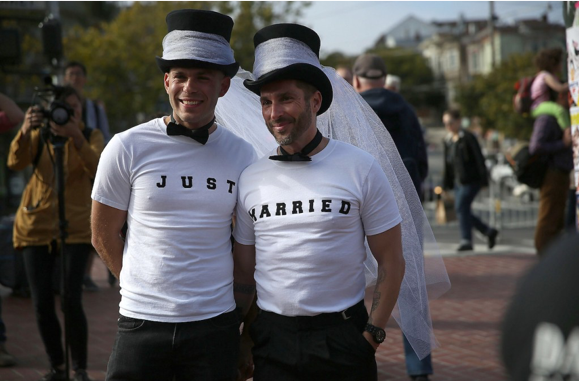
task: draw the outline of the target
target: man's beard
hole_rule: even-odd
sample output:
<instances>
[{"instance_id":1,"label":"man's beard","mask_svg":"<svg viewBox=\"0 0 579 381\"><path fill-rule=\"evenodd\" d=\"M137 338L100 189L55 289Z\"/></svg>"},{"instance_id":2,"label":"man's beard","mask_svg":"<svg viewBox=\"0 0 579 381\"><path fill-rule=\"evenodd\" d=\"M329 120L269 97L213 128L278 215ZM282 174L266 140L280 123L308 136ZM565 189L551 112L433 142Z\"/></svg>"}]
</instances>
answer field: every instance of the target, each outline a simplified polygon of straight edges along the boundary
<instances>
[{"instance_id":1,"label":"man's beard","mask_svg":"<svg viewBox=\"0 0 579 381\"><path fill-rule=\"evenodd\" d=\"M278 119L268 122L267 125L269 131L274 137L276 141L279 145L284 146L292 144L297 139L308 129L312 122L311 109L310 103L307 100L306 103L305 109L297 118L287 117L282 117ZM288 136L281 137L275 135L272 125L276 124L282 122L289 122L294 124L293 128Z\"/></svg>"}]
</instances>

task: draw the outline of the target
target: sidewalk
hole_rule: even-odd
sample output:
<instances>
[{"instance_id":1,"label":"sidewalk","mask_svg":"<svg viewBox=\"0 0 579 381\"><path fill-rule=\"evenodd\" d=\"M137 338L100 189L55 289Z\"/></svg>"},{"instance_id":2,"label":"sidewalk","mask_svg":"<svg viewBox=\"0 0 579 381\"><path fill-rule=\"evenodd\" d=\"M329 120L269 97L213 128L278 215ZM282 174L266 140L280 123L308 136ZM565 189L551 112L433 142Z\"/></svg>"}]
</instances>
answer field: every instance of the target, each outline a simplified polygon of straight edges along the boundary
<instances>
[{"instance_id":1,"label":"sidewalk","mask_svg":"<svg viewBox=\"0 0 579 381\"><path fill-rule=\"evenodd\" d=\"M451 290L430 305L436 337L442 346L433 352L434 372L433 381L506 381L499 357L500 324L504 310L512 295L518 278L537 260L529 244L532 240L532 229L517 231L502 232L498 245L492 252L485 251L481 241L474 247L477 251L458 255L454 252L456 245L453 241L458 234L454 228L433 227L452 283ZM0 368L0 381L36 381L48 370L48 363L34 318L30 300L7 296L2 301L2 314L7 327L7 349L18 359L18 364L11 368ZM89 375L96 381L104 380L108 358L114 341L120 296L118 287L110 288L106 281L106 271L101 261L95 261L93 277L102 289L98 292L84 294L84 304L89 324ZM405 370L402 337L396 323L388 325L386 340L377 353L380 381L408 380Z\"/></svg>"}]
</instances>

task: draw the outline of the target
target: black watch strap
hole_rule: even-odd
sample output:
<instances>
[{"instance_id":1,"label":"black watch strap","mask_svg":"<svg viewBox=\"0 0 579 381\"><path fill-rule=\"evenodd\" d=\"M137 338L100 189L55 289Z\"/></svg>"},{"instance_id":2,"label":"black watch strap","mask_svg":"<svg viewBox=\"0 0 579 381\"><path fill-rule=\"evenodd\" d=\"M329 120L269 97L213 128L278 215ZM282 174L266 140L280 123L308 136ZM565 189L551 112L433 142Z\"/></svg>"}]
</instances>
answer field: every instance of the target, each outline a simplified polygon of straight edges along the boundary
<instances>
[{"instance_id":1,"label":"black watch strap","mask_svg":"<svg viewBox=\"0 0 579 381\"><path fill-rule=\"evenodd\" d=\"M365 331L369 332L371 335L374 341L379 344L383 342L385 340L386 336L385 330L383 329L368 323L365 328Z\"/></svg>"}]
</instances>

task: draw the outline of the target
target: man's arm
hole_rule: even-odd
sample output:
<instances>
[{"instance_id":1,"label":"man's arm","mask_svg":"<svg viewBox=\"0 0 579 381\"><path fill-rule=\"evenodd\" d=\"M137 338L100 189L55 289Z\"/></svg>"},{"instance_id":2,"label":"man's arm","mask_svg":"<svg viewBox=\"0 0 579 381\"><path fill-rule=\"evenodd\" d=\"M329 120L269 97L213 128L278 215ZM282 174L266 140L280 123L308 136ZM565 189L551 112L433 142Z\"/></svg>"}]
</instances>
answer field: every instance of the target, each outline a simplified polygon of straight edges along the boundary
<instances>
[{"instance_id":1,"label":"man's arm","mask_svg":"<svg viewBox=\"0 0 579 381\"><path fill-rule=\"evenodd\" d=\"M93 200L92 203L91 224L92 238L92 244L97 252L109 269L118 279L121 271L124 242L120 236L120 232L126 220L127 215L127 211L117 209Z\"/></svg>"},{"instance_id":2,"label":"man's arm","mask_svg":"<svg viewBox=\"0 0 579 381\"><path fill-rule=\"evenodd\" d=\"M249 310L253 301L255 292L255 282L254 278L255 264L255 245L243 245L235 241L233 250L234 266L234 296L237 307L241 312L244 317Z\"/></svg>"},{"instance_id":3,"label":"man's arm","mask_svg":"<svg viewBox=\"0 0 579 381\"><path fill-rule=\"evenodd\" d=\"M397 300L405 270L405 262L402 249L401 228L400 224L384 232L367 237L369 247L378 264L377 280L373 296L373 300L369 316L368 323L381 328L385 327L390 317L393 308ZM376 349L379 344L375 343L372 337L368 332L364 332L365 337Z\"/></svg>"}]
</instances>

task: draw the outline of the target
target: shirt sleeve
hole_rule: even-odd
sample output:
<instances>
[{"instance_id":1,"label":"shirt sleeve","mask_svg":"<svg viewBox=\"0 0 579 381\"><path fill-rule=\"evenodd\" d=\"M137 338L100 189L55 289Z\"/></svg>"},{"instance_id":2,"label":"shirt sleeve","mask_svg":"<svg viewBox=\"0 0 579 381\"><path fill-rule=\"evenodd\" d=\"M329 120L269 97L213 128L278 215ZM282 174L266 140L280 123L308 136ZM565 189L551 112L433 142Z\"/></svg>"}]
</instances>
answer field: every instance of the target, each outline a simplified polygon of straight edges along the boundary
<instances>
[{"instance_id":1,"label":"shirt sleeve","mask_svg":"<svg viewBox=\"0 0 579 381\"><path fill-rule=\"evenodd\" d=\"M116 135L104 149L99 162L91 196L93 200L120 210L128 210L131 192L131 158L120 138Z\"/></svg>"},{"instance_id":2,"label":"shirt sleeve","mask_svg":"<svg viewBox=\"0 0 579 381\"><path fill-rule=\"evenodd\" d=\"M399 224L402 220L393 191L386 175L378 163L374 160L364 183L363 194L363 198L360 213L366 235L375 235L386 231Z\"/></svg>"},{"instance_id":3,"label":"shirt sleeve","mask_svg":"<svg viewBox=\"0 0 579 381\"><path fill-rule=\"evenodd\" d=\"M233 235L236 241L241 244L246 245L255 245L254 221L247 211L244 206L242 200L241 192L239 192L236 210L236 217Z\"/></svg>"}]
</instances>

